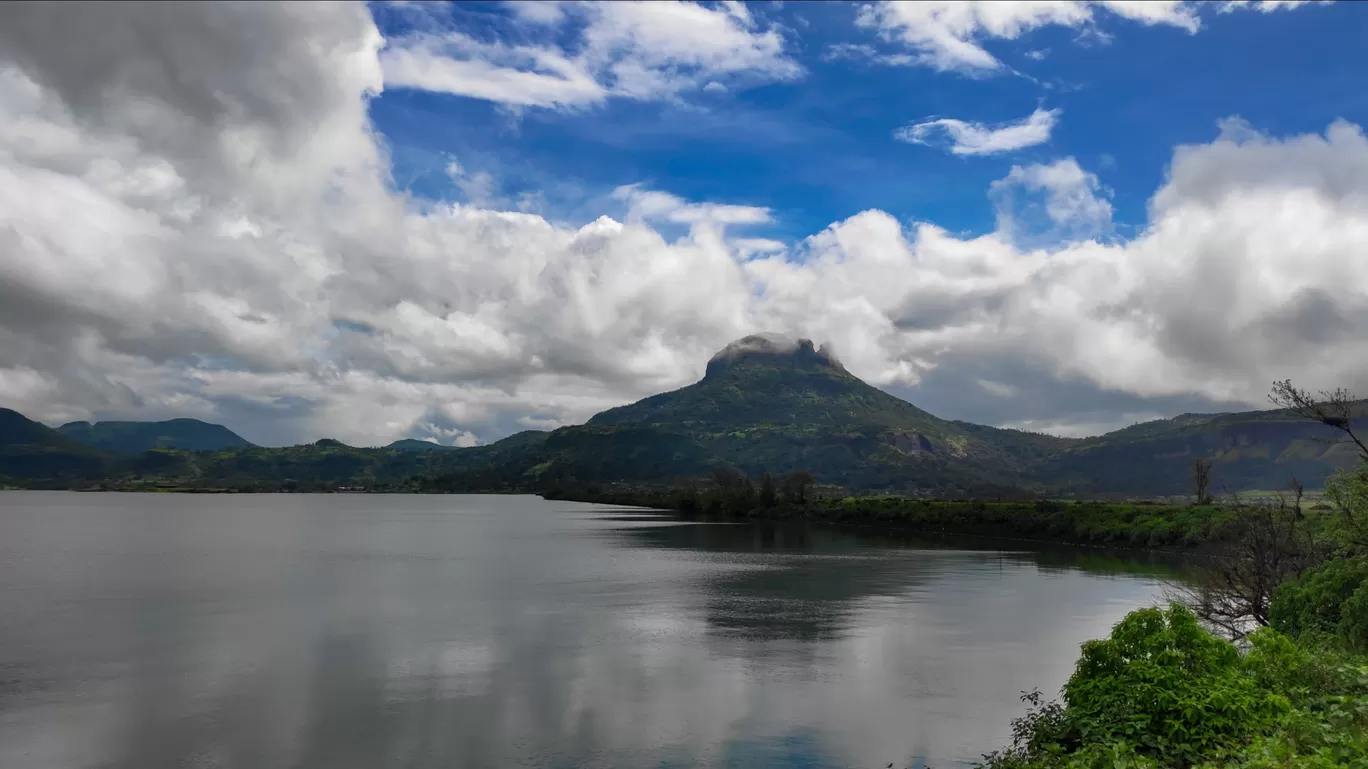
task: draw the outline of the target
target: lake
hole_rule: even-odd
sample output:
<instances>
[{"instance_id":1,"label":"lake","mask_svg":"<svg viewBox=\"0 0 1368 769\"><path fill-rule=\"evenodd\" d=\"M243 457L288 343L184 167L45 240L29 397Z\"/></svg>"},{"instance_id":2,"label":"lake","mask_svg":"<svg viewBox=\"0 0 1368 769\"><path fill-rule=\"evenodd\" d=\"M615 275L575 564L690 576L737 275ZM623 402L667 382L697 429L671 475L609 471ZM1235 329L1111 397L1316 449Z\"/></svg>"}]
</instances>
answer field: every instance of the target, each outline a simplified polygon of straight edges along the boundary
<instances>
[{"instance_id":1,"label":"lake","mask_svg":"<svg viewBox=\"0 0 1368 769\"><path fill-rule=\"evenodd\" d=\"M684 523L638 510L510 496L287 495L169 495L0 492L0 765L8 769L211 767L334 769L532 767L946 767L963 765L1004 744L1023 689L1056 693L1075 664L1079 642L1106 634L1129 610L1160 601L1167 569L1149 560L1082 550L946 539L929 541L793 525Z\"/></svg>"}]
</instances>

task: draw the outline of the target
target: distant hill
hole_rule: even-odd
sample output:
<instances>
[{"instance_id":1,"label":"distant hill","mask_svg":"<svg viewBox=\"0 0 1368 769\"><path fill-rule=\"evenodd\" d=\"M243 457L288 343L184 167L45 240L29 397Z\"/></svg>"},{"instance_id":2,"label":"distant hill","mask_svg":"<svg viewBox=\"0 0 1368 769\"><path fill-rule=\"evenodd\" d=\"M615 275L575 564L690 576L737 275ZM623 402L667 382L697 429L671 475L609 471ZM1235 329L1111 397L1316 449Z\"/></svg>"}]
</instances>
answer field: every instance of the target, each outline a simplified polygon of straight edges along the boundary
<instances>
[{"instance_id":1,"label":"distant hill","mask_svg":"<svg viewBox=\"0 0 1368 769\"><path fill-rule=\"evenodd\" d=\"M1351 446L1337 442L1338 432L1281 410L1264 411L1216 414L1185 414L1171 419L1151 421L1075 443L1035 464L1029 471L1057 487L1081 492L1141 490L1149 495L1175 495L1189 492L1191 462L1200 456L1213 459L1212 490L1283 490L1293 475L1309 488L1319 488L1337 468L1351 467L1360 460ZM1366 409L1359 407L1356 416L1363 417Z\"/></svg>"},{"instance_id":2,"label":"distant hill","mask_svg":"<svg viewBox=\"0 0 1368 769\"><path fill-rule=\"evenodd\" d=\"M253 445L224 426L187 418L179 418L157 422L119 421L103 421L92 424L84 421L67 423L56 429L63 435L97 449L124 454L135 454L154 449L176 449L188 451L215 451L227 449L249 448Z\"/></svg>"},{"instance_id":3,"label":"distant hill","mask_svg":"<svg viewBox=\"0 0 1368 769\"><path fill-rule=\"evenodd\" d=\"M82 443L10 409L0 408L0 478L61 479L95 476L105 472L108 464L104 454Z\"/></svg>"}]
</instances>

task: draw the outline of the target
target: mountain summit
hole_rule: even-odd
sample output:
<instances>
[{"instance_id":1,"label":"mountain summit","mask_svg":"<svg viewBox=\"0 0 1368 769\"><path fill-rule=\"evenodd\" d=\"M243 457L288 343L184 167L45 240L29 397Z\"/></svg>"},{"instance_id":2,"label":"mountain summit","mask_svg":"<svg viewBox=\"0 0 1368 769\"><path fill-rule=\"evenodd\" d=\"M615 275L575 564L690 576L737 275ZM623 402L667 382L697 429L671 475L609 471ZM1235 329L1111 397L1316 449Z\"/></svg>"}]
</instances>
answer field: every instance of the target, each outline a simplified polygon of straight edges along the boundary
<instances>
[{"instance_id":1,"label":"mountain summit","mask_svg":"<svg viewBox=\"0 0 1368 769\"><path fill-rule=\"evenodd\" d=\"M727 345L710 359L705 376L714 374L735 365L751 362L797 366L812 366L838 369L844 372L844 368L828 345L816 348L810 339L789 337L784 335L768 333L746 336Z\"/></svg>"}]
</instances>

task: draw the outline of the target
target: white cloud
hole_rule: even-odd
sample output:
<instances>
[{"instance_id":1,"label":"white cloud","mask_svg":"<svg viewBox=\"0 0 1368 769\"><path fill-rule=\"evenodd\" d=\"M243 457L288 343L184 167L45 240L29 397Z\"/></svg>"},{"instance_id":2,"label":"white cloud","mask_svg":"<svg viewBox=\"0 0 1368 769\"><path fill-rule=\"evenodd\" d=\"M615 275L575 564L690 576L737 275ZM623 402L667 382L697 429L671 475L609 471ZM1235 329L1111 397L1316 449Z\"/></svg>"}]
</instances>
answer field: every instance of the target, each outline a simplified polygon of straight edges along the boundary
<instances>
[{"instance_id":1,"label":"white cloud","mask_svg":"<svg viewBox=\"0 0 1368 769\"><path fill-rule=\"evenodd\" d=\"M1027 166L1013 166L1008 175L990 185L989 194L996 205L998 232L1005 237L1014 238L1026 233L1076 240L1095 237L1111 230L1112 208L1104 196L1106 192L1095 175L1083 170L1073 158L1065 158L1049 164L1034 164ZM1029 221L1029 201L1022 201L1019 193L1042 193L1044 198L1042 212L1050 227L1045 229Z\"/></svg>"},{"instance_id":2,"label":"white cloud","mask_svg":"<svg viewBox=\"0 0 1368 769\"><path fill-rule=\"evenodd\" d=\"M472 173L466 170L457 159L451 157L445 169L447 176L462 194L466 203L483 207L488 207L496 202L496 191L497 183L492 174L486 171L480 171Z\"/></svg>"},{"instance_id":3,"label":"white cloud","mask_svg":"<svg viewBox=\"0 0 1368 769\"><path fill-rule=\"evenodd\" d=\"M609 93L588 70L584 62L572 59L552 48L529 46L507 46L497 43L484 43L455 31L440 35L417 35L401 41L391 41L381 57L387 85L451 93L522 107L578 107L602 103Z\"/></svg>"},{"instance_id":4,"label":"white cloud","mask_svg":"<svg viewBox=\"0 0 1368 769\"><path fill-rule=\"evenodd\" d=\"M553 26L560 23L565 17L565 4L556 0L513 0L505 4L521 19L534 24Z\"/></svg>"},{"instance_id":5,"label":"white cloud","mask_svg":"<svg viewBox=\"0 0 1368 769\"><path fill-rule=\"evenodd\" d=\"M1368 384L1368 169L1368 142L1358 127L1339 121L1323 133L1274 139L1235 119L1210 143L1178 147L1140 235L1128 241L1091 239L1110 217L1104 189L1072 159L1014 169L988 195L1037 197L1044 225L1079 239L1036 246L1018 197L1001 231L964 239L926 221L908 227L878 209L860 212L788 247L738 227L768 224L774 215L762 207L694 201L633 185L617 193L629 215L570 228L527 213L413 200L394 192L382 147L367 118L367 99L381 86L378 33L363 6L274 4L173 6L0 5L0 387L5 405L45 419L190 415L225 421L254 441L293 442L329 436L366 446L409 435L485 440L529 426L574 423L604 408L693 381L713 352L748 332L774 331L831 341L849 370L882 386L945 382L958 399L982 396L1021 409L1075 385L1147 399L1196 395L1259 406L1272 379L1290 376L1311 387ZM175 47L124 47L129 39L176 39ZM656 228L664 223L688 232L668 240ZM1038 410L1018 417L1048 423ZM61 42L41 33L62 27Z\"/></svg>"},{"instance_id":6,"label":"white cloud","mask_svg":"<svg viewBox=\"0 0 1368 769\"><path fill-rule=\"evenodd\" d=\"M515 45L479 41L457 30L391 39L381 57L387 85L450 93L518 107L576 108L596 105L611 97L648 101L671 98L695 89L726 90L729 82L739 85L797 78L804 70L784 53L784 40L776 28L760 29L743 4L732 3L713 8L690 2L617 2L598 4L558 4L544 9L538 4L512 3L516 16L538 26L579 31L574 51L548 43Z\"/></svg>"},{"instance_id":7,"label":"white cloud","mask_svg":"<svg viewBox=\"0 0 1368 769\"><path fill-rule=\"evenodd\" d=\"M1314 3L1319 4L1330 4L1333 0L1225 0L1220 6L1219 12L1226 13L1235 10L1249 9L1267 13L1279 10L1290 10L1305 5Z\"/></svg>"},{"instance_id":8,"label":"white cloud","mask_svg":"<svg viewBox=\"0 0 1368 769\"><path fill-rule=\"evenodd\" d=\"M877 31L884 40L901 44L911 50L911 60L939 70L981 74L1003 69L1002 63L983 46L984 41L990 39L1013 40L1041 27L1056 26L1087 29L1099 34L1094 25L1096 8L1141 24L1173 26L1193 34L1200 29L1199 4L1175 0L1029 0L1022 2L966 2L962 0L885 0L860 7L856 20L859 26ZM1300 1L1274 0L1263 4L1227 3L1221 11L1255 7L1263 11L1298 7Z\"/></svg>"},{"instance_id":9,"label":"white cloud","mask_svg":"<svg viewBox=\"0 0 1368 769\"><path fill-rule=\"evenodd\" d=\"M907 54L897 53L892 54L883 52L868 44L838 43L829 46L822 56L823 61L867 61L890 66L910 66L918 63L916 58Z\"/></svg>"},{"instance_id":10,"label":"white cloud","mask_svg":"<svg viewBox=\"0 0 1368 769\"><path fill-rule=\"evenodd\" d=\"M1042 144L1048 141L1061 113L1059 109L1050 110L1038 109L1020 121L991 125L946 118L930 120L906 126L894 132L894 138L904 142L935 146L948 141L951 153L961 155L987 155L1013 151Z\"/></svg>"},{"instance_id":11,"label":"white cloud","mask_svg":"<svg viewBox=\"0 0 1368 769\"><path fill-rule=\"evenodd\" d=\"M704 203L690 203L669 193L645 189L638 185L626 185L614 190L613 197L628 203L628 221L635 222L650 220L660 220L683 224L739 225L768 223L771 218L769 209L761 207Z\"/></svg>"}]
</instances>

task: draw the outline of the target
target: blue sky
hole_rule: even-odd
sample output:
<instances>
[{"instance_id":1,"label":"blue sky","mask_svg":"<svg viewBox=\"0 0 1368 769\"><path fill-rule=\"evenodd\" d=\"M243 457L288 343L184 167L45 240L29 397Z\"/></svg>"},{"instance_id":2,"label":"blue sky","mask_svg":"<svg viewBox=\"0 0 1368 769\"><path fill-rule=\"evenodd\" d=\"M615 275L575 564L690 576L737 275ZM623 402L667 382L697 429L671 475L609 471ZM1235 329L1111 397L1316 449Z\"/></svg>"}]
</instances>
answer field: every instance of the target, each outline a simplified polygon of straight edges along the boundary
<instances>
[{"instance_id":1,"label":"blue sky","mask_svg":"<svg viewBox=\"0 0 1368 769\"><path fill-rule=\"evenodd\" d=\"M690 93L665 101L614 100L572 110L515 106L454 94L391 87L370 105L372 118L391 146L396 184L422 197L463 200L444 170L452 156L470 173L490 173L498 193L509 198L540 191L548 216L580 224L612 209L608 194L619 185L639 183L689 199L770 207L776 221L747 232L784 239L802 238L864 209L878 208L906 221L931 220L954 232L981 234L994 228L994 211L984 192L1013 166L1072 156L1110 190L1119 235L1145 226L1147 201L1159 186L1176 145L1211 142L1219 120L1235 115L1274 135L1321 131L1337 117L1363 124L1368 108L1363 73L1368 72L1368 17L1349 4L1304 7L1288 13L1220 12L1215 4L1197 10L1202 27L1194 33L1172 25L1145 25L1099 9L1087 27L1044 26L1011 39L986 39L982 46L1018 74L950 72L832 55L842 46L865 45L895 55L901 48L856 25L858 5L760 2L749 6L757 25L782 29L785 52L805 70L801 77L713 93ZM1042 144L987 156L957 156L936 148L895 141L893 132L906 125L940 117L993 125L1020 121L1037 109L1060 110L1056 127ZM564 30L528 29L501 3L470 3L427 14L424 20L483 39L550 45L574 41ZM411 29L409 9L374 6L375 18L387 37Z\"/></svg>"}]
</instances>

